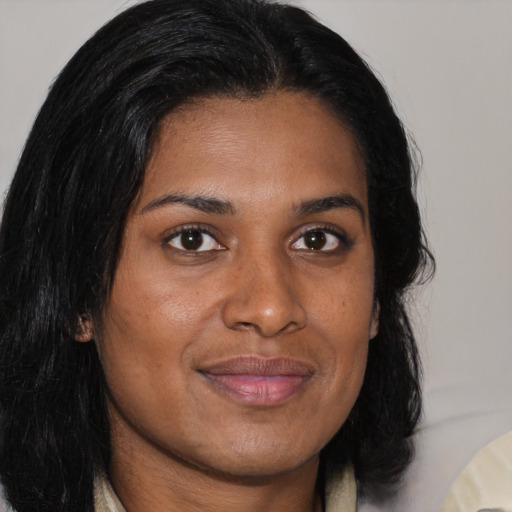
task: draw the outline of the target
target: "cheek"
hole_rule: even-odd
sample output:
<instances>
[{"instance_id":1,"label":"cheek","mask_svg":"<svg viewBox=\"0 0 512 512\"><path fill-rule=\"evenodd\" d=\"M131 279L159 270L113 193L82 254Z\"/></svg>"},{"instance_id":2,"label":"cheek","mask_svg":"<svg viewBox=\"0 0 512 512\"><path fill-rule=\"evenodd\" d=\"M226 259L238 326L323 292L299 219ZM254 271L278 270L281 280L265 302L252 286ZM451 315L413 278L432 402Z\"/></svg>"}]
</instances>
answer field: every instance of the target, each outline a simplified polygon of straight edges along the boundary
<instances>
[{"instance_id":1,"label":"cheek","mask_svg":"<svg viewBox=\"0 0 512 512\"><path fill-rule=\"evenodd\" d=\"M374 297L373 266L362 272L341 272L338 279L334 278L310 296L311 307L308 317L315 327L324 333L326 338L331 340L337 345L341 344L340 350L344 347L349 351L351 347L359 345L362 340L368 341L370 337L374 315Z\"/></svg>"},{"instance_id":2,"label":"cheek","mask_svg":"<svg viewBox=\"0 0 512 512\"><path fill-rule=\"evenodd\" d=\"M333 326L338 328L335 332L331 332L330 343L328 347L329 353L328 380L330 384L323 387L323 392L319 402L319 410L326 419L325 411L329 411L331 429L328 436L329 440L341 427L349 415L359 395L363 383L367 362L369 340L367 332L364 328L354 331L347 327L345 323L340 323Z\"/></svg>"},{"instance_id":3,"label":"cheek","mask_svg":"<svg viewBox=\"0 0 512 512\"><path fill-rule=\"evenodd\" d=\"M351 405L356 399L363 381L366 365L369 341L372 335L373 303L373 279L371 271L341 278L332 285L327 293L326 289L311 301L316 305L314 309L310 311L309 319L316 332L320 333L321 338L326 340L324 359L329 361L328 370L332 384L329 395L327 399L336 402L341 394Z\"/></svg>"},{"instance_id":4,"label":"cheek","mask_svg":"<svg viewBox=\"0 0 512 512\"><path fill-rule=\"evenodd\" d=\"M145 339L147 343L140 344L142 350L161 343L168 348L171 338L174 346L183 337L193 336L195 331L214 313L214 298L208 287L201 287L196 283L187 281L175 271L160 267L152 268L151 265L138 264L137 259L132 265L127 257L128 262L118 269L110 303L104 316L103 324L116 332L116 337L135 343Z\"/></svg>"},{"instance_id":5,"label":"cheek","mask_svg":"<svg viewBox=\"0 0 512 512\"><path fill-rule=\"evenodd\" d=\"M164 389L182 389L186 384L182 369L193 356L195 344L205 330L209 330L214 321L216 306L215 298L208 288L189 283L183 283L183 278L174 273L136 264L138 260L125 257L118 269L110 301L104 313L102 321L103 328L97 346L110 390L117 402L128 398L124 395L131 395L134 402L149 402L150 398L157 398Z\"/></svg>"}]
</instances>

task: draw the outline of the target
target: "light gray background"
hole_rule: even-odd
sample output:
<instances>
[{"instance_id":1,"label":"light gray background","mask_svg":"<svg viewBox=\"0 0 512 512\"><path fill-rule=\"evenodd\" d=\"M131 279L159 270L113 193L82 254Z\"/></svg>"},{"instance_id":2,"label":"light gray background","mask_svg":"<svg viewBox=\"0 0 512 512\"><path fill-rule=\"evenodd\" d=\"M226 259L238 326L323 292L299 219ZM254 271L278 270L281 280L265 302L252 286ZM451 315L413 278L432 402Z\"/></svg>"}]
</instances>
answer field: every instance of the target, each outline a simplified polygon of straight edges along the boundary
<instances>
[{"instance_id":1,"label":"light gray background","mask_svg":"<svg viewBox=\"0 0 512 512\"><path fill-rule=\"evenodd\" d=\"M421 294L415 310L415 322L425 366L426 415L418 437L418 456L409 472L398 502L379 509L397 512L436 511L452 480L478 449L512 427L512 200L512 0L303 0L298 2L344 36L363 55L385 82L399 112L422 152L423 162L419 193L427 230L438 264L436 279ZM73 53L102 23L134 2L115 0L0 0L0 194L6 190L27 134L51 81ZM365 512L378 509L366 504Z\"/></svg>"}]
</instances>

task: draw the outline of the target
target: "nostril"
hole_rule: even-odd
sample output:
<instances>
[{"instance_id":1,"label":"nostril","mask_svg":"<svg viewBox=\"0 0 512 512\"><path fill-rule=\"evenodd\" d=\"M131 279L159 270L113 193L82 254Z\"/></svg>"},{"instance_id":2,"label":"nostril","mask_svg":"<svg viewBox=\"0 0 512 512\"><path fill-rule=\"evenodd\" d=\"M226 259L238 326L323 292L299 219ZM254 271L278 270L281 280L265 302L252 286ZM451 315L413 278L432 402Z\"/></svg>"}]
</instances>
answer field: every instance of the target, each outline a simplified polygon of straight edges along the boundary
<instances>
[{"instance_id":1,"label":"nostril","mask_svg":"<svg viewBox=\"0 0 512 512\"><path fill-rule=\"evenodd\" d=\"M270 337L280 334L289 333L302 327L306 321L305 311L293 287L289 285L284 276L277 276L275 267L269 270L266 266L264 270L259 269L258 274L254 274L243 280L234 284L232 289L228 289L225 299L222 305L222 320L229 329L244 331L253 330L263 337Z\"/></svg>"}]
</instances>

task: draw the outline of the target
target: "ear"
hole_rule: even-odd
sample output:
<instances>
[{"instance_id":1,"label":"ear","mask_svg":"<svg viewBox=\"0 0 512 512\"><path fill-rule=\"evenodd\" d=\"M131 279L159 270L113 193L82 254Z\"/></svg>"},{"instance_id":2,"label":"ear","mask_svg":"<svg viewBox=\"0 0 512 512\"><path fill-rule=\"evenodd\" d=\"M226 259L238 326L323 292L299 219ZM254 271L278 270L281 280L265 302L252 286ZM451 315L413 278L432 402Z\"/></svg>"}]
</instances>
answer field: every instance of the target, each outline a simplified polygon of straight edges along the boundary
<instances>
[{"instance_id":1,"label":"ear","mask_svg":"<svg viewBox=\"0 0 512 512\"><path fill-rule=\"evenodd\" d=\"M74 336L75 341L80 342L88 342L92 340L94 336L94 330L92 322L88 314L81 314L78 318L78 324L77 329Z\"/></svg>"},{"instance_id":2,"label":"ear","mask_svg":"<svg viewBox=\"0 0 512 512\"><path fill-rule=\"evenodd\" d=\"M376 299L374 303L371 320L370 325L370 339L373 339L378 333L379 326L380 306L379 301Z\"/></svg>"}]
</instances>

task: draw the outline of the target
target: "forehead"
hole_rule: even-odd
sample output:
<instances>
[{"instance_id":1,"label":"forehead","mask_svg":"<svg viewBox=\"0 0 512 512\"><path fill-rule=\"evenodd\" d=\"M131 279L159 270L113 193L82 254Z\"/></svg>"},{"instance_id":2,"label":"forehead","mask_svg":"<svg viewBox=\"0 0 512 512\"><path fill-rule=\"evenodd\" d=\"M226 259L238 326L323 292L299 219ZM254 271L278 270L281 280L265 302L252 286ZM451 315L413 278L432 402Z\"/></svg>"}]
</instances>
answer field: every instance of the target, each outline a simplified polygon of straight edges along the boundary
<instances>
[{"instance_id":1,"label":"forehead","mask_svg":"<svg viewBox=\"0 0 512 512\"><path fill-rule=\"evenodd\" d=\"M194 192L218 196L228 194L247 199L261 197L261 193L274 194L278 199L284 192L288 197L311 196L343 192L348 188L366 202L366 186L363 160L351 131L327 107L322 101L306 93L286 92L280 91L257 98L244 100L230 97L218 97L201 99L181 107L166 117L161 123L148 165L141 196L148 199L159 193L177 190L187 192L191 186Z\"/></svg>"}]
</instances>

